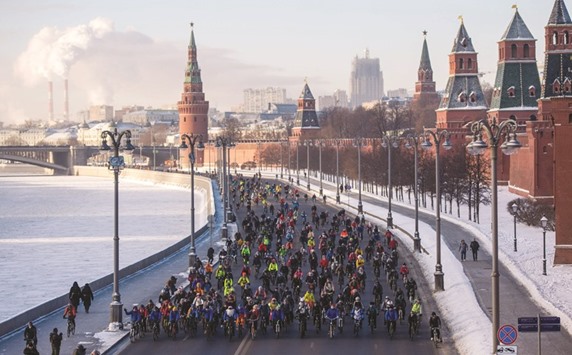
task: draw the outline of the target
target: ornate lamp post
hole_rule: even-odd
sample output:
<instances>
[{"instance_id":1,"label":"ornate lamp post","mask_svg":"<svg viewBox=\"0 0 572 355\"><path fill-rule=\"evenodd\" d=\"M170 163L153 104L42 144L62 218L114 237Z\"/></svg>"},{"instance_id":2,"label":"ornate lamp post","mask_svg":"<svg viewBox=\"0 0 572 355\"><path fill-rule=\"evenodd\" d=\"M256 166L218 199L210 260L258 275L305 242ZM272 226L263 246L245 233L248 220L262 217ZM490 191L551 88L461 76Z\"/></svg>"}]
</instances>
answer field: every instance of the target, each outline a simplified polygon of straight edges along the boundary
<instances>
[{"instance_id":1,"label":"ornate lamp post","mask_svg":"<svg viewBox=\"0 0 572 355\"><path fill-rule=\"evenodd\" d=\"M224 247L226 247L226 243L228 239L228 226L227 228L229 210L228 212L228 204L229 202L227 196L228 188L228 182L227 177L228 173L227 166L227 148L231 146L232 142L230 137L217 136L216 139L216 147L222 148L222 172L221 177L223 189L223 203L224 217L222 231L222 240L224 244Z\"/></svg>"},{"instance_id":2,"label":"ornate lamp post","mask_svg":"<svg viewBox=\"0 0 572 355\"><path fill-rule=\"evenodd\" d=\"M543 229L543 275L547 275L546 266L546 235L547 223L548 221L545 215L544 214L540 221Z\"/></svg>"},{"instance_id":3,"label":"ornate lamp post","mask_svg":"<svg viewBox=\"0 0 572 355\"><path fill-rule=\"evenodd\" d=\"M517 124L515 120L507 120L503 121L498 124L494 121L490 123L486 120L482 120L471 123L471 130L473 133L473 141L467 145L467 149L470 154L477 155L483 154L487 148L490 148L491 154L491 180L492 184L491 215L491 225L492 231L491 235L492 247L492 272L491 276L492 282L492 338L493 352L495 352L498 344L497 336L499 325L499 281L498 258L498 218L497 163L497 149L501 140L505 138L501 148L504 154L509 155L516 153L521 146L516 137ZM482 140L482 131L484 131L488 139L488 144Z\"/></svg>"},{"instance_id":4,"label":"ornate lamp post","mask_svg":"<svg viewBox=\"0 0 572 355\"><path fill-rule=\"evenodd\" d=\"M299 168L299 148L302 143L298 141L296 143L296 166L297 174L296 183L299 187L300 183L299 174L300 173Z\"/></svg>"},{"instance_id":5,"label":"ornate lamp post","mask_svg":"<svg viewBox=\"0 0 572 355\"><path fill-rule=\"evenodd\" d=\"M283 149L285 145L285 143L286 142L282 141L280 143L280 150L281 154L280 159L280 177L282 180L283 176L284 165L283 156Z\"/></svg>"},{"instance_id":6,"label":"ornate lamp post","mask_svg":"<svg viewBox=\"0 0 572 355\"><path fill-rule=\"evenodd\" d=\"M518 205L515 203L514 202L511 206L513 212L514 222L514 252L517 252L517 238L516 229L517 215Z\"/></svg>"},{"instance_id":7,"label":"ornate lamp post","mask_svg":"<svg viewBox=\"0 0 572 355\"><path fill-rule=\"evenodd\" d=\"M392 209L392 194L391 171L391 152L392 148L398 148L398 142L397 137L384 134L382 137L382 147L388 149L388 186L389 190L388 199L388 207L387 224L387 228L393 228L393 221L391 209Z\"/></svg>"},{"instance_id":8,"label":"ornate lamp post","mask_svg":"<svg viewBox=\"0 0 572 355\"><path fill-rule=\"evenodd\" d=\"M194 185L194 181L195 147L195 143L198 151L204 150L204 145L202 141L202 135L195 135L191 133L190 135L186 134L181 134L181 142L180 149L189 149L189 159L191 171L191 243L189 253L189 273L192 266L193 268L196 262L195 234L195 212L194 191L195 193Z\"/></svg>"},{"instance_id":9,"label":"ornate lamp post","mask_svg":"<svg viewBox=\"0 0 572 355\"><path fill-rule=\"evenodd\" d=\"M336 203L340 204L340 190L339 171L339 148L341 141L341 139L334 139L334 142L336 146Z\"/></svg>"},{"instance_id":10,"label":"ornate lamp post","mask_svg":"<svg viewBox=\"0 0 572 355\"><path fill-rule=\"evenodd\" d=\"M131 133L128 129L119 133L115 127L114 131L105 130L101 133L102 143L100 151L110 151L111 147L107 143L107 138L111 139L114 154L109 159L109 163L108 168L114 172L114 234L113 243L114 259L113 282L113 288L112 301L110 305L110 325L109 329L122 329L122 311L123 305L121 302L121 297L119 291L119 218L118 214L119 206L119 185L118 178L120 171L125 165L123 156L119 156L119 152L122 138L126 137L126 144L124 150L131 151L135 148L131 143Z\"/></svg>"},{"instance_id":11,"label":"ornate lamp post","mask_svg":"<svg viewBox=\"0 0 572 355\"><path fill-rule=\"evenodd\" d=\"M320 181L319 194L322 195L323 195L323 186L322 182L323 178L322 167L322 147L324 144L324 140L320 139L319 138L316 142L316 144L319 148L319 177Z\"/></svg>"},{"instance_id":12,"label":"ornate lamp post","mask_svg":"<svg viewBox=\"0 0 572 355\"><path fill-rule=\"evenodd\" d=\"M313 144L312 140L305 140L303 143L304 146L306 146L307 154L307 164L306 168L307 172L306 176L307 178L307 189L309 192L311 188L310 185L310 181L309 158L309 149Z\"/></svg>"},{"instance_id":13,"label":"ornate lamp post","mask_svg":"<svg viewBox=\"0 0 572 355\"><path fill-rule=\"evenodd\" d=\"M429 149L433 146L429 138L432 138L435 144L435 155L436 197L436 270L434 274L435 286L436 291L444 291L444 274L442 270L441 257L441 239L440 208L441 196L440 189L441 185L440 180L440 146L442 145L444 149L448 150L453 147L449 141L449 133L445 130L437 131L425 130L425 140L421 145L423 149ZM446 140L442 143L443 139Z\"/></svg>"},{"instance_id":14,"label":"ornate lamp post","mask_svg":"<svg viewBox=\"0 0 572 355\"><path fill-rule=\"evenodd\" d=\"M286 143L288 148L288 178L289 184L291 181L291 152L290 143L289 139Z\"/></svg>"},{"instance_id":15,"label":"ornate lamp post","mask_svg":"<svg viewBox=\"0 0 572 355\"><path fill-rule=\"evenodd\" d=\"M362 137L358 137L353 140L353 147L357 147L358 155L358 209L358 214L363 213L362 196L362 190L361 169L361 149L364 143L364 139Z\"/></svg>"},{"instance_id":16,"label":"ornate lamp post","mask_svg":"<svg viewBox=\"0 0 572 355\"><path fill-rule=\"evenodd\" d=\"M418 213L418 209L419 205L418 198L418 156L419 140L419 136L415 134L407 134L407 140L405 146L409 149L414 148L414 189L415 211L415 221L414 244L414 250L420 252L421 252L421 240L419 235L418 220L419 222Z\"/></svg>"}]
</instances>

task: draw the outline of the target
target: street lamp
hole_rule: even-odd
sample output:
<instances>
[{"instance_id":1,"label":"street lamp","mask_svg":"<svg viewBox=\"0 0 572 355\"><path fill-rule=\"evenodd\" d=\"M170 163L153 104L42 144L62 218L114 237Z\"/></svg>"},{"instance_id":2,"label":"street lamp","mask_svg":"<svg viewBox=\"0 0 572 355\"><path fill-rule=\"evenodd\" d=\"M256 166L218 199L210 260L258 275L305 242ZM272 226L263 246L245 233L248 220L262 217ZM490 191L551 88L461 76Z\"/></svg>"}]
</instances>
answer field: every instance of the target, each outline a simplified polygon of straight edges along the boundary
<instances>
[{"instance_id":1,"label":"street lamp","mask_svg":"<svg viewBox=\"0 0 572 355\"><path fill-rule=\"evenodd\" d=\"M514 252L517 252L517 236L516 231L517 213L518 205L515 203L514 202L511 206L512 208L514 220Z\"/></svg>"},{"instance_id":2,"label":"street lamp","mask_svg":"<svg viewBox=\"0 0 572 355\"><path fill-rule=\"evenodd\" d=\"M131 133L128 129L119 133L116 127L113 132L108 130L101 132L102 143L100 151L110 151L111 147L107 143L107 136L111 139L114 154L109 159L109 169L114 171L114 235L113 242L114 260L113 283L113 288L112 301L110 305L110 325L109 329L122 329L122 311L123 305L121 302L121 297L119 291L119 218L118 214L119 206L119 185L118 178L120 171L125 165L123 156L119 156L119 152L122 138L126 137L126 144L124 150L131 151L135 148L131 143Z\"/></svg>"},{"instance_id":3,"label":"street lamp","mask_svg":"<svg viewBox=\"0 0 572 355\"><path fill-rule=\"evenodd\" d=\"M429 138L432 138L435 144L435 154L436 198L437 202L436 207L436 269L434 274L435 286L436 291L444 291L444 274L442 270L441 255L440 206L441 199L440 188L440 146L442 145L445 150L450 150L452 146L449 140L449 133L445 130L437 131L425 130L425 139L423 143L421 143L422 148L426 150L431 148L432 144ZM444 138L445 142L441 143Z\"/></svg>"},{"instance_id":4,"label":"street lamp","mask_svg":"<svg viewBox=\"0 0 572 355\"><path fill-rule=\"evenodd\" d=\"M322 195L323 195L323 186L322 182L323 178L322 167L322 147L324 144L324 140L320 139L319 138L316 142L316 146L317 144L319 148L319 177L320 181L319 194Z\"/></svg>"},{"instance_id":5,"label":"street lamp","mask_svg":"<svg viewBox=\"0 0 572 355\"><path fill-rule=\"evenodd\" d=\"M301 144L301 142L297 141L296 144L296 162L297 176L296 183L299 187L300 184L299 173L299 148Z\"/></svg>"},{"instance_id":6,"label":"street lamp","mask_svg":"<svg viewBox=\"0 0 572 355\"><path fill-rule=\"evenodd\" d=\"M283 176L284 163L283 160L283 149L285 145L285 143L286 142L282 141L280 143L280 154L281 152L280 159L280 164L281 162L280 170L280 177L282 180Z\"/></svg>"},{"instance_id":7,"label":"street lamp","mask_svg":"<svg viewBox=\"0 0 572 355\"><path fill-rule=\"evenodd\" d=\"M339 167L339 148L341 141L340 139L334 139L334 142L336 146L336 203L340 204L340 194Z\"/></svg>"},{"instance_id":8,"label":"street lamp","mask_svg":"<svg viewBox=\"0 0 572 355\"><path fill-rule=\"evenodd\" d=\"M191 243L189 253L189 273L191 272L191 268L195 265L196 261L196 257L195 238L194 234L195 232L195 207L194 194L195 190L194 185L194 181L195 147L195 143L198 151L203 151L205 147L202 141L202 135L195 135L191 133L190 135L186 134L181 134L181 142L180 149L187 149L190 147L188 155L191 169Z\"/></svg>"},{"instance_id":9,"label":"street lamp","mask_svg":"<svg viewBox=\"0 0 572 355\"><path fill-rule=\"evenodd\" d=\"M504 154L509 155L516 153L521 146L519 142L516 138L517 122L511 119L503 121L498 124L493 120L491 124L485 119L471 123L471 130L473 133L473 141L467 145L468 152L473 155L479 155L484 153L487 148L491 148L491 174L492 190L491 213L491 225L492 231L491 235L492 249L492 272L491 276L492 282L492 337L493 353L495 352L498 344L497 336L499 325L499 281L498 258L498 218L497 163L497 150L500 140L504 138L504 143L500 146ZM488 138L488 144L482 140L482 135L481 130L485 132Z\"/></svg>"},{"instance_id":10,"label":"street lamp","mask_svg":"<svg viewBox=\"0 0 572 355\"><path fill-rule=\"evenodd\" d=\"M286 143L288 148L288 181L290 184L292 179L291 176L291 151L290 142L289 139Z\"/></svg>"},{"instance_id":11,"label":"street lamp","mask_svg":"<svg viewBox=\"0 0 572 355\"><path fill-rule=\"evenodd\" d=\"M305 147L306 145L307 155L307 164L306 168L307 172L306 176L307 178L307 190L310 191L310 179L309 160L309 147L314 143L310 140L306 140L303 143Z\"/></svg>"},{"instance_id":12,"label":"street lamp","mask_svg":"<svg viewBox=\"0 0 572 355\"><path fill-rule=\"evenodd\" d=\"M258 170L259 176L261 173L262 158L261 155L261 141L259 141L257 142L258 148Z\"/></svg>"},{"instance_id":13,"label":"street lamp","mask_svg":"<svg viewBox=\"0 0 572 355\"><path fill-rule=\"evenodd\" d=\"M398 145L397 137L384 134L382 137L382 147L388 149L388 186L389 190L388 199L388 207L387 224L387 228L393 228L393 221L391 209L392 209L392 194L391 171L391 153L392 147L397 149Z\"/></svg>"},{"instance_id":14,"label":"street lamp","mask_svg":"<svg viewBox=\"0 0 572 355\"><path fill-rule=\"evenodd\" d=\"M227 170L227 149L232 143L230 137L217 136L216 139L216 147L221 148L222 150L222 168L221 181L223 189L222 197L223 203L224 216L222 230L222 234L223 248L226 248L226 243L228 239L228 229L227 225L228 221L228 204L229 202L227 198L228 186L228 182L226 177L228 173Z\"/></svg>"},{"instance_id":15,"label":"street lamp","mask_svg":"<svg viewBox=\"0 0 572 355\"><path fill-rule=\"evenodd\" d=\"M415 221L414 244L414 250L420 252L421 252L421 240L419 235L418 220L419 222L418 213L418 209L419 205L418 198L418 156L419 140L419 136L415 134L408 134L407 137L406 148L410 149L413 148L414 150L414 189L415 211Z\"/></svg>"},{"instance_id":16,"label":"street lamp","mask_svg":"<svg viewBox=\"0 0 572 355\"><path fill-rule=\"evenodd\" d=\"M358 207L358 214L363 213L362 196L362 190L361 169L361 149L364 143L364 139L362 137L358 137L354 139L353 144L354 147L357 147L358 153Z\"/></svg>"},{"instance_id":17,"label":"street lamp","mask_svg":"<svg viewBox=\"0 0 572 355\"><path fill-rule=\"evenodd\" d=\"M544 214L540 221L543 229L543 275L547 275L546 266L546 232L547 224L548 220Z\"/></svg>"}]
</instances>

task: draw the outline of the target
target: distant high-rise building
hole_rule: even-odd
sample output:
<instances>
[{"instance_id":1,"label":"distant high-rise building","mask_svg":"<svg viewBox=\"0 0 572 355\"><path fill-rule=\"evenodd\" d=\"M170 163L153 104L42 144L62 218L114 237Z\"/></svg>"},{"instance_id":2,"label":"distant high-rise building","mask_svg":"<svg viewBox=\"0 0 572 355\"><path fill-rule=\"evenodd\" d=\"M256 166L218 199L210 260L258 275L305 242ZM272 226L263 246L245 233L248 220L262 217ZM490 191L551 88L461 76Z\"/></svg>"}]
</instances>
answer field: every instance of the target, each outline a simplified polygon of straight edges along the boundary
<instances>
[{"instance_id":1,"label":"distant high-rise building","mask_svg":"<svg viewBox=\"0 0 572 355\"><path fill-rule=\"evenodd\" d=\"M387 92L387 96L390 98L404 98L408 97L408 93L407 89L403 88L397 88L399 89L389 90Z\"/></svg>"},{"instance_id":2,"label":"distant high-rise building","mask_svg":"<svg viewBox=\"0 0 572 355\"><path fill-rule=\"evenodd\" d=\"M264 89L253 89L249 88L244 90L244 96L243 111L251 113L258 113L267 112L269 104L278 104L287 103L286 92L285 88L273 87L269 87Z\"/></svg>"},{"instance_id":3,"label":"distant high-rise building","mask_svg":"<svg viewBox=\"0 0 572 355\"><path fill-rule=\"evenodd\" d=\"M369 58L369 50L366 49L365 54L365 58L361 58L355 57L352 63L352 70L350 79L351 105L353 107L360 106L362 103L382 99L384 92L383 74L380 70L380 63L379 58Z\"/></svg>"},{"instance_id":4,"label":"distant high-rise building","mask_svg":"<svg viewBox=\"0 0 572 355\"><path fill-rule=\"evenodd\" d=\"M201 75L201 71L198 64L197 55L197 49L193 30L191 25L191 36L190 43L188 47L188 54L187 67L185 71L185 77L183 91L181 95L181 99L177 104L179 116L179 134L189 134L200 135L205 143L208 139L208 118L209 102L205 100L205 95L203 91ZM204 162L204 151L195 151L196 166L203 166ZM187 154L181 154L181 165L184 169L190 166L190 162Z\"/></svg>"},{"instance_id":5,"label":"distant high-rise building","mask_svg":"<svg viewBox=\"0 0 572 355\"><path fill-rule=\"evenodd\" d=\"M348 98L346 92L342 90L337 90L331 95L323 96L319 96L318 101L318 110L322 110L326 109L330 107L341 107L348 108Z\"/></svg>"}]
</instances>

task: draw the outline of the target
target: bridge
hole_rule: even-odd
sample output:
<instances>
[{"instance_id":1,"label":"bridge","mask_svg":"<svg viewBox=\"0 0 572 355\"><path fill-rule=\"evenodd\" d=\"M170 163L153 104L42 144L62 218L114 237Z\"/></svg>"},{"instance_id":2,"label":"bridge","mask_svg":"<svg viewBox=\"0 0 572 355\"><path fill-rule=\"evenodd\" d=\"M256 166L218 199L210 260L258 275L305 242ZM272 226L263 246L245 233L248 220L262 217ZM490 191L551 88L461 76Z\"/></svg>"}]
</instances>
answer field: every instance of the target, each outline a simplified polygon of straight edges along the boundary
<instances>
[{"instance_id":1,"label":"bridge","mask_svg":"<svg viewBox=\"0 0 572 355\"><path fill-rule=\"evenodd\" d=\"M88 159L93 156L99 154L99 147L89 146L0 146L0 160L29 164L54 170L54 175L67 175L72 173L72 169L74 165L87 165ZM137 147L137 153L142 154L153 159L158 167L165 161L177 155L177 149L172 147L149 147Z\"/></svg>"}]
</instances>

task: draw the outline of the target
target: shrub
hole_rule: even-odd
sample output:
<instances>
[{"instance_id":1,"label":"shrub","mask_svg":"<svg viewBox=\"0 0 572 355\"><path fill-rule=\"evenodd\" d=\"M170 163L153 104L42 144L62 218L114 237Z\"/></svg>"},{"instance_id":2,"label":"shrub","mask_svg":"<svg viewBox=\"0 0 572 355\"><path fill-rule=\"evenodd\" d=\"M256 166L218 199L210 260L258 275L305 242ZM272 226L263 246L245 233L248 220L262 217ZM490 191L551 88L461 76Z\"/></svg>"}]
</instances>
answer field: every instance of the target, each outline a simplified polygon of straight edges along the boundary
<instances>
[{"instance_id":1,"label":"shrub","mask_svg":"<svg viewBox=\"0 0 572 355\"><path fill-rule=\"evenodd\" d=\"M513 203L516 203L517 207L516 216L518 221L524 223L529 226L541 227L540 221L543 215L548 219L547 230L554 231L555 229L554 219L555 219L553 206L534 200L526 198L519 198L509 202L507 205L507 209L510 214L514 215L512 207Z\"/></svg>"}]
</instances>

